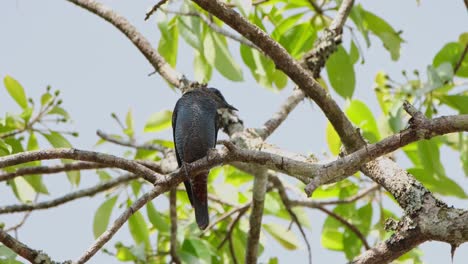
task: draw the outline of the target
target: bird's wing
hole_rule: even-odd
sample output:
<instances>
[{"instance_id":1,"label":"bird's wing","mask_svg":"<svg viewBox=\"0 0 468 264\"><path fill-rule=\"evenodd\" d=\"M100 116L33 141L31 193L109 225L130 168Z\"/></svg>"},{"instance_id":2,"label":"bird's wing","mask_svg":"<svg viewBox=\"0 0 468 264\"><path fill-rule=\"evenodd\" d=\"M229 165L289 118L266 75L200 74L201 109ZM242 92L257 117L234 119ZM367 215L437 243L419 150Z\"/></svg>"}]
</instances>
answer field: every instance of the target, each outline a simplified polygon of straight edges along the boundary
<instances>
[{"instance_id":1,"label":"bird's wing","mask_svg":"<svg viewBox=\"0 0 468 264\"><path fill-rule=\"evenodd\" d=\"M177 162L178 163L178 167L181 167L182 163L182 162L177 149L176 136L176 124L178 108L178 104L177 102L172 115L172 119L173 137L175 150Z\"/></svg>"},{"instance_id":2,"label":"bird's wing","mask_svg":"<svg viewBox=\"0 0 468 264\"><path fill-rule=\"evenodd\" d=\"M172 119L173 137L175 150L177 162L179 169L182 165L182 160L178 152L176 136L177 115L179 103L177 102L173 112ZM193 199L192 188L191 184L189 180L184 181L184 183L187 194L187 195L192 206L193 206Z\"/></svg>"}]
</instances>

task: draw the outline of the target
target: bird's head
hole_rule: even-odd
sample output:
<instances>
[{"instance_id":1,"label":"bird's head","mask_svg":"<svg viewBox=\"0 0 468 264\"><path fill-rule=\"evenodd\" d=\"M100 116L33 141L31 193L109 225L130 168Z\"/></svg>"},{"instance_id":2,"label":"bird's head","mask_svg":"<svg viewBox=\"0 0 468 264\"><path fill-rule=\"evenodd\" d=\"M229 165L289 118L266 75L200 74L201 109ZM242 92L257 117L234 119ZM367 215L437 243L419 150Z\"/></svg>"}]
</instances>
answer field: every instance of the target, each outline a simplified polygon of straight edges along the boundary
<instances>
[{"instance_id":1,"label":"bird's head","mask_svg":"<svg viewBox=\"0 0 468 264\"><path fill-rule=\"evenodd\" d=\"M208 88L208 89L210 93L218 104L219 108L226 108L232 110L238 111L238 109L226 102L225 98L224 97L218 89L214 88Z\"/></svg>"}]
</instances>

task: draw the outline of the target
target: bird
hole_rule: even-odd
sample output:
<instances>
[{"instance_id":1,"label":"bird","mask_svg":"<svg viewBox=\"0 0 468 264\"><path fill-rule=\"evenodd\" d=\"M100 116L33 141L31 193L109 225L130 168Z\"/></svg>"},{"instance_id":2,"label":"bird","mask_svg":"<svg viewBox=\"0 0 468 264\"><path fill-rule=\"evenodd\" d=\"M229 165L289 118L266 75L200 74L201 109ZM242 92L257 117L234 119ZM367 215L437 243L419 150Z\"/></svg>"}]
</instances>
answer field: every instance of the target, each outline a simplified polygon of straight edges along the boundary
<instances>
[{"instance_id":1,"label":"bird","mask_svg":"<svg viewBox=\"0 0 468 264\"><path fill-rule=\"evenodd\" d=\"M219 126L218 121L218 109L227 109L237 111L235 107L226 102L225 98L218 89L203 87L186 92L182 96L177 102L173 111L172 120L173 136L178 167L180 168L185 164L193 162L206 156L210 149L215 148L216 144ZM206 229L209 223L209 219L207 197L207 178L210 170L205 170L196 173L195 175L186 175L188 179L184 181L186 191L191 204L195 212L195 216L198 227L202 230Z\"/></svg>"}]
</instances>

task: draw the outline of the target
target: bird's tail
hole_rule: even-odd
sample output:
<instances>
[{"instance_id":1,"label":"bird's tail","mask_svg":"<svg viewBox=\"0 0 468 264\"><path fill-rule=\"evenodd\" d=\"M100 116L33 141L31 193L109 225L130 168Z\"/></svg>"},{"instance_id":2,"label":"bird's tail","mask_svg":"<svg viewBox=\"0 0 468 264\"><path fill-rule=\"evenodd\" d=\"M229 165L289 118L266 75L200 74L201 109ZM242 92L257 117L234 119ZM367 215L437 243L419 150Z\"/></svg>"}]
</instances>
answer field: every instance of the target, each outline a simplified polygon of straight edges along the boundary
<instances>
[{"instance_id":1,"label":"bird's tail","mask_svg":"<svg viewBox=\"0 0 468 264\"><path fill-rule=\"evenodd\" d=\"M194 208L196 221L200 229L203 230L207 227L209 223L209 219L207 197L207 178L210 171L202 171L197 174L191 181L192 200L192 204Z\"/></svg>"}]
</instances>

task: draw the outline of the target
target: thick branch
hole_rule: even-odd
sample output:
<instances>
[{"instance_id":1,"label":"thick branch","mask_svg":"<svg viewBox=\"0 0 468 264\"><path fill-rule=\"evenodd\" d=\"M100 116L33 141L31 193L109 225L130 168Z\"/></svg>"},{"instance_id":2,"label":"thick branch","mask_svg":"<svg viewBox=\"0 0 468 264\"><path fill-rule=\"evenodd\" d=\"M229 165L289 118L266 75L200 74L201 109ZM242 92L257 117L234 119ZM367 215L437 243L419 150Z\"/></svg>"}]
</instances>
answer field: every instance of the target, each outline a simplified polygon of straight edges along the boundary
<instances>
[{"instance_id":1,"label":"thick branch","mask_svg":"<svg viewBox=\"0 0 468 264\"><path fill-rule=\"evenodd\" d=\"M4 206L0 207L0 214L12 213L17 212L27 212L35 210L40 210L58 206L71 201L81 198L90 196L94 196L96 194L110 189L121 184L138 178L139 177L133 174L129 174L119 177L115 178L92 187L70 193L58 198L48 201L42 202L35 204L24 204L12 205Z\"/></svg>"},{"instance_id":2,"label":"thick branch","mask_svg":"<svg viewBox=\"0 0 468 264\"><path fill-rule=\"evenodd\" d=\"M32 161L56 159L68 159L92 162L95 162L108 165L117 168L136 174L144 178L148 181L154 183L159 175L153 171L135 161L130 160L103 153L73 149L67 149L60 148L56 149L42 150L36 151L24 152L2 157L0 157L0 168L16 165Z\"/></svg>"},{"instance_id":3,"label":"thick branch","mask_svg":"<svg viewBox=\"0 0 468 264\"><path fill-rule=\"evenodd\" d=\"M66 0L89 11L106 20L120 30L141 52L160 75L168 82L176 87L180 87L180 79L182 75L173 69L157 51L157 50L152 47L150 42L125 18L102 4L91 0Z\"/></svg>"},{"instance_id":4,"label":"thick branch","mask_svg":"<svg viewBox=\"0 0 468 264\"><path fill-rule=\"evenodd\" d=\"M280 44L275 41L259 28L252 24L236 12L217 0L193 0L201 7L220 19L251 41L275 62L277 68L281 70L285 73L304 91L306 95L313 99L319 106L333 125L335 129L344 143L349 149L353 149L365 143L364 142L351 123L340 109L338 105L318 83L314 80L313 76L288 54L288 53Z\"/></svg>"}]
</instances>

